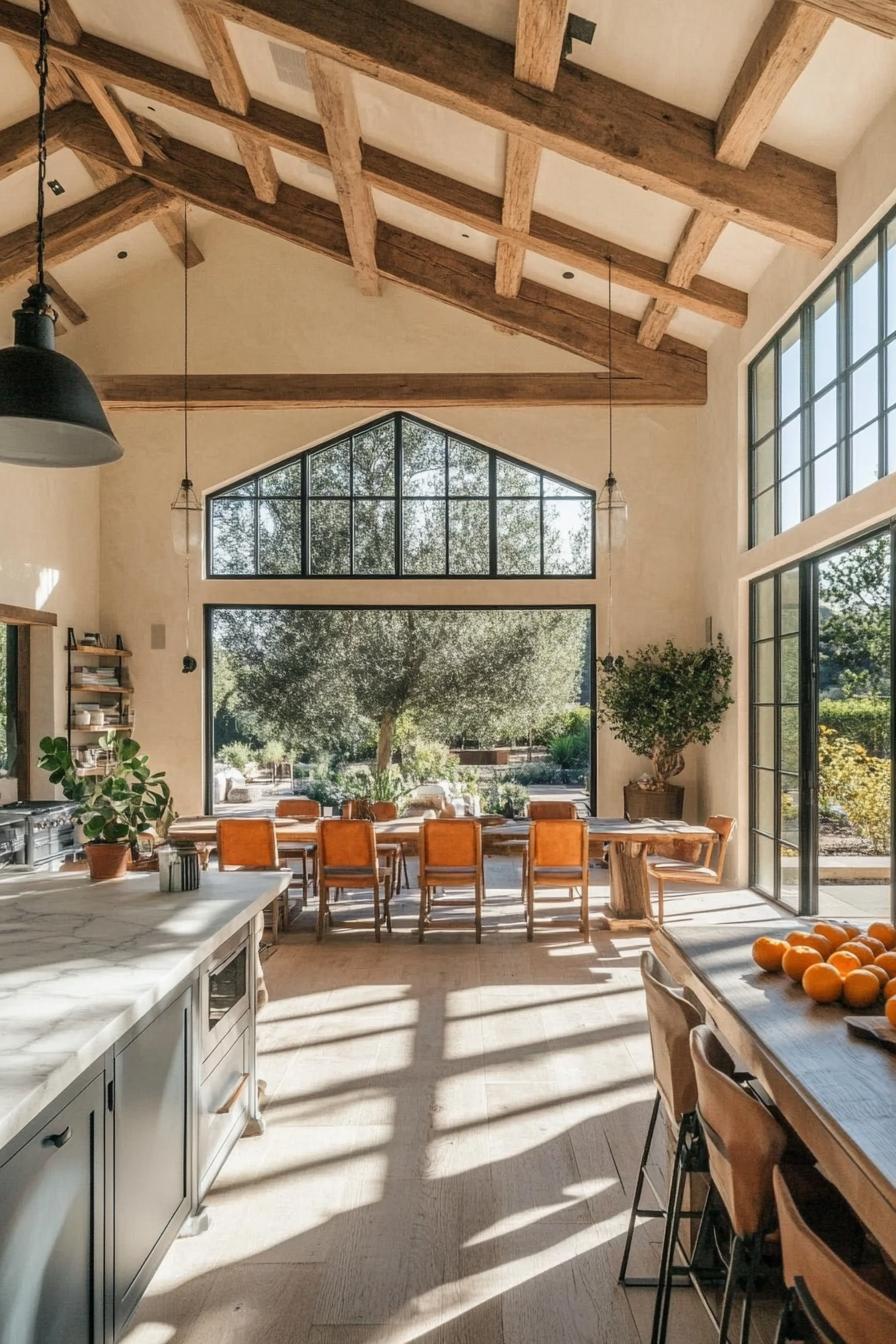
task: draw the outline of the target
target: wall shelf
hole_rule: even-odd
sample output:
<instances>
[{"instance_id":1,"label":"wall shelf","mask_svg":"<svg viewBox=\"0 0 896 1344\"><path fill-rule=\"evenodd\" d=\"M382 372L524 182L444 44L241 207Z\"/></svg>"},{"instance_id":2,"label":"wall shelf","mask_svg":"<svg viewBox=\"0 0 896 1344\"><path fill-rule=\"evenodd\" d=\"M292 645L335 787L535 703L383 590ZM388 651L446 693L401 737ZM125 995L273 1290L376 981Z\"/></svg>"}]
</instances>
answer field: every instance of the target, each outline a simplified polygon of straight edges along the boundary
<instances>
[{"instance_id":1,"label":"wall shelf","mask_svg":"<svg viewBox=\"0 0 896 1344\"><path fill-rule=\"evenodd\" d=\"M67 738L70 751L77 752L79 748L72 749L73 734L87 750L87 739L108 734L130 734L133 730L133 703L134 689L129 676L125 671L125 660L131 657L132 651L126 648L121 635L116 635L114 646L83 643L77 640L74 630L70 626L66 645L67 661ZM74 717L78 707L86 700L94 701L109 712L116 706L129 716L129 722L77 725ZM115 667L108 670L114 674L114 681L97 680L84 682L78 679L81 666L80 659L96 659L98 667L104 665L102 660L115 659ZM92 765L75 761L78 778L102 777L108 773L112 763L107 756Z\"/></svg>"}]
</instances>

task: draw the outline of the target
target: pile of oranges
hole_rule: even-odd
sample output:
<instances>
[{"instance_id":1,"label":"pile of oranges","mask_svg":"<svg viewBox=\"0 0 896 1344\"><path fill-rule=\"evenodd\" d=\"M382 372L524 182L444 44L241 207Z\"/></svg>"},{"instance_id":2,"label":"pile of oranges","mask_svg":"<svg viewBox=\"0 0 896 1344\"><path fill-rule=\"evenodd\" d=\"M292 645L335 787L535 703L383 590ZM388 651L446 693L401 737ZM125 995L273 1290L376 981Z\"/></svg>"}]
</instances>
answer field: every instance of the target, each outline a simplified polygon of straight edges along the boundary
<instances>
[{"instance_id":1,"label":"pile of oranges","mask_svg":"<svg viewBox=\"0 0 896 1344\"><path fill-rule=\"evenodd\" d=\"M802 986L805 993L817 1003L826 1004L841 1001L852 1009L872 1007L883 996L886 1015L890 1025L896 1028L896 927L883 921L871 923L864 934L858 926L844 922L827 920L815 924L812 931L794 930L782 938L761 935L752 945L753 960L766 972L781 972Z\"/></svg>"}]
</instances>

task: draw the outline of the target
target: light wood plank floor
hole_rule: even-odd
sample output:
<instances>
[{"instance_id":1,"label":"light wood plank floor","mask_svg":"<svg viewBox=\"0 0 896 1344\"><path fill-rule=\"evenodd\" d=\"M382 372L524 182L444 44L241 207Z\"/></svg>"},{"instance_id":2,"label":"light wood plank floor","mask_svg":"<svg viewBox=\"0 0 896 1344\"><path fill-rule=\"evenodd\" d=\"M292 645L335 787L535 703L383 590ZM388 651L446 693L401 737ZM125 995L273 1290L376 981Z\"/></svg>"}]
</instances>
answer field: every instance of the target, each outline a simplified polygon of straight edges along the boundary
<instances>
[{"instance_id":1,"label":"light wood plank floor","mask_svg":"<svg viewBox=\"0 0 896 1344\"><path fill-rule=\"evenodd\" d=\"M543 932L527 945L512 865L491 864L485 939L478 948L469 934L436 932L421 947L412 932L417 893L396 907L395 933L378 948L367 930L342 926L316 945L309 911L264 965L271 995L260 1024L260 1072L269 1085L265 1135L239 1142L209 1198L210 1231L174 1243L125 1335L129 1344L515 1344L637 1344L650 1337L651 1290L622 1290L616 1280L630 1198L654 1087L637 961L647 935L598 933L585 945L571 933ZM774 922L777 914L750 892L705 891L696 897L671 896L669 918ZM671 1344L709 1344L713 1332L689 1290L674 1293ZM661 1228L655 1221L638 1230L633 1273L653 1271ZM339 916L369 917L369 909L340 903ZM657 1145L655 1177L662 1181L662 1144ZM606 898L596 877L595 906Z\"/></svg>"}]
</instances>

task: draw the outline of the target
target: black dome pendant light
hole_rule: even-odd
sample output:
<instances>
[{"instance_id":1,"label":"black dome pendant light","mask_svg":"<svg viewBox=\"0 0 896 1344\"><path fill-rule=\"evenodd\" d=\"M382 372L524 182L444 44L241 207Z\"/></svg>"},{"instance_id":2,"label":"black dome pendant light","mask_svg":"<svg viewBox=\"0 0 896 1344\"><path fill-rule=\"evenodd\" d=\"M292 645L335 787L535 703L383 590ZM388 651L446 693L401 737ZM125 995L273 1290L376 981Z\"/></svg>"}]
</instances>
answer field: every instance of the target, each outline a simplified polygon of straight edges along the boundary
<instances>
[{"instance_id":1,"label":"black dome pendant light","mask_svg":"<svg viewBox=\"0 0 896 1344\"><path fill-rule=\"evenodd\" d=\"M48 73L47 26L51 0L40 0L39 58L36 67L39 78L38 151L38 183L36 229L37 270L35 283L31 285L20 309L14 312L15 344L0 351L0 462L47 467L86 467L113 461L123 456L93 386L76 363L55 350L55 314L44 274L44 198L47 154L46 91Z\"/></svg>"}]
</instances>

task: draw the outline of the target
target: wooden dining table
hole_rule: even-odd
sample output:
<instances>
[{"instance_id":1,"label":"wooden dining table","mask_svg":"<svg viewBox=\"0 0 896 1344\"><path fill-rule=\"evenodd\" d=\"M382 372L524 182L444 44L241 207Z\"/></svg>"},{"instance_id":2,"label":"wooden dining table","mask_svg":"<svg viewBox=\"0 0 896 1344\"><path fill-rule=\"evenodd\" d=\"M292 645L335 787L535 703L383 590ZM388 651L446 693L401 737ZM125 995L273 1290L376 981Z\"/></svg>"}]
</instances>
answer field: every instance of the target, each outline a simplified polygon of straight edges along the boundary
<instances>
[{"instance_id":1,"label":"wooden dining table","mask_svg":"<svg viewBox=\"0 0 896 1344\"><path fill-rule=\"evenodd\" d=\"M716 837L708 827L681 822L648 820L632 822L625 819L589 818L587 822L591 855L602 857L606 845L609 864L609 901L603 915L611 927L644 926L653 922L646 862L647 852L657 844L677 840L706 842ZM494 821L483 821L483 849L486 854L491 850L505 850L516 842L522 848L528 837L530 822L525 819ZM180 818L170 827L169 836L172 840L183 839L207 846L215 844L217 817ZM374 823L378 840L411 846L419 842L422 817L406 817ZM284 818L275 820L278 842L286 848L291 844L313 844L316 838L316 823Z\"/></svg>"},{"instance_id":2,"label":"wooden dining table","mask_svg":"<svg viewBox=\"0 0 896 1344\"><path fill-rule=\"evenodd\" d=\"M769 926L741 924L723 926L689 925L656 929L651 936L655 953L676 980L697 995L711 1021L744 1066L760 1080L786 1119L814 1155L825 1175L835 1184L892 1261L896 1255L896 1056L878 1045L856 1038L844 1023L849 1011L838 1004L817 1005L786 977L762 972L751 959L752 941Z\"/></svg>"}]
</instances>

